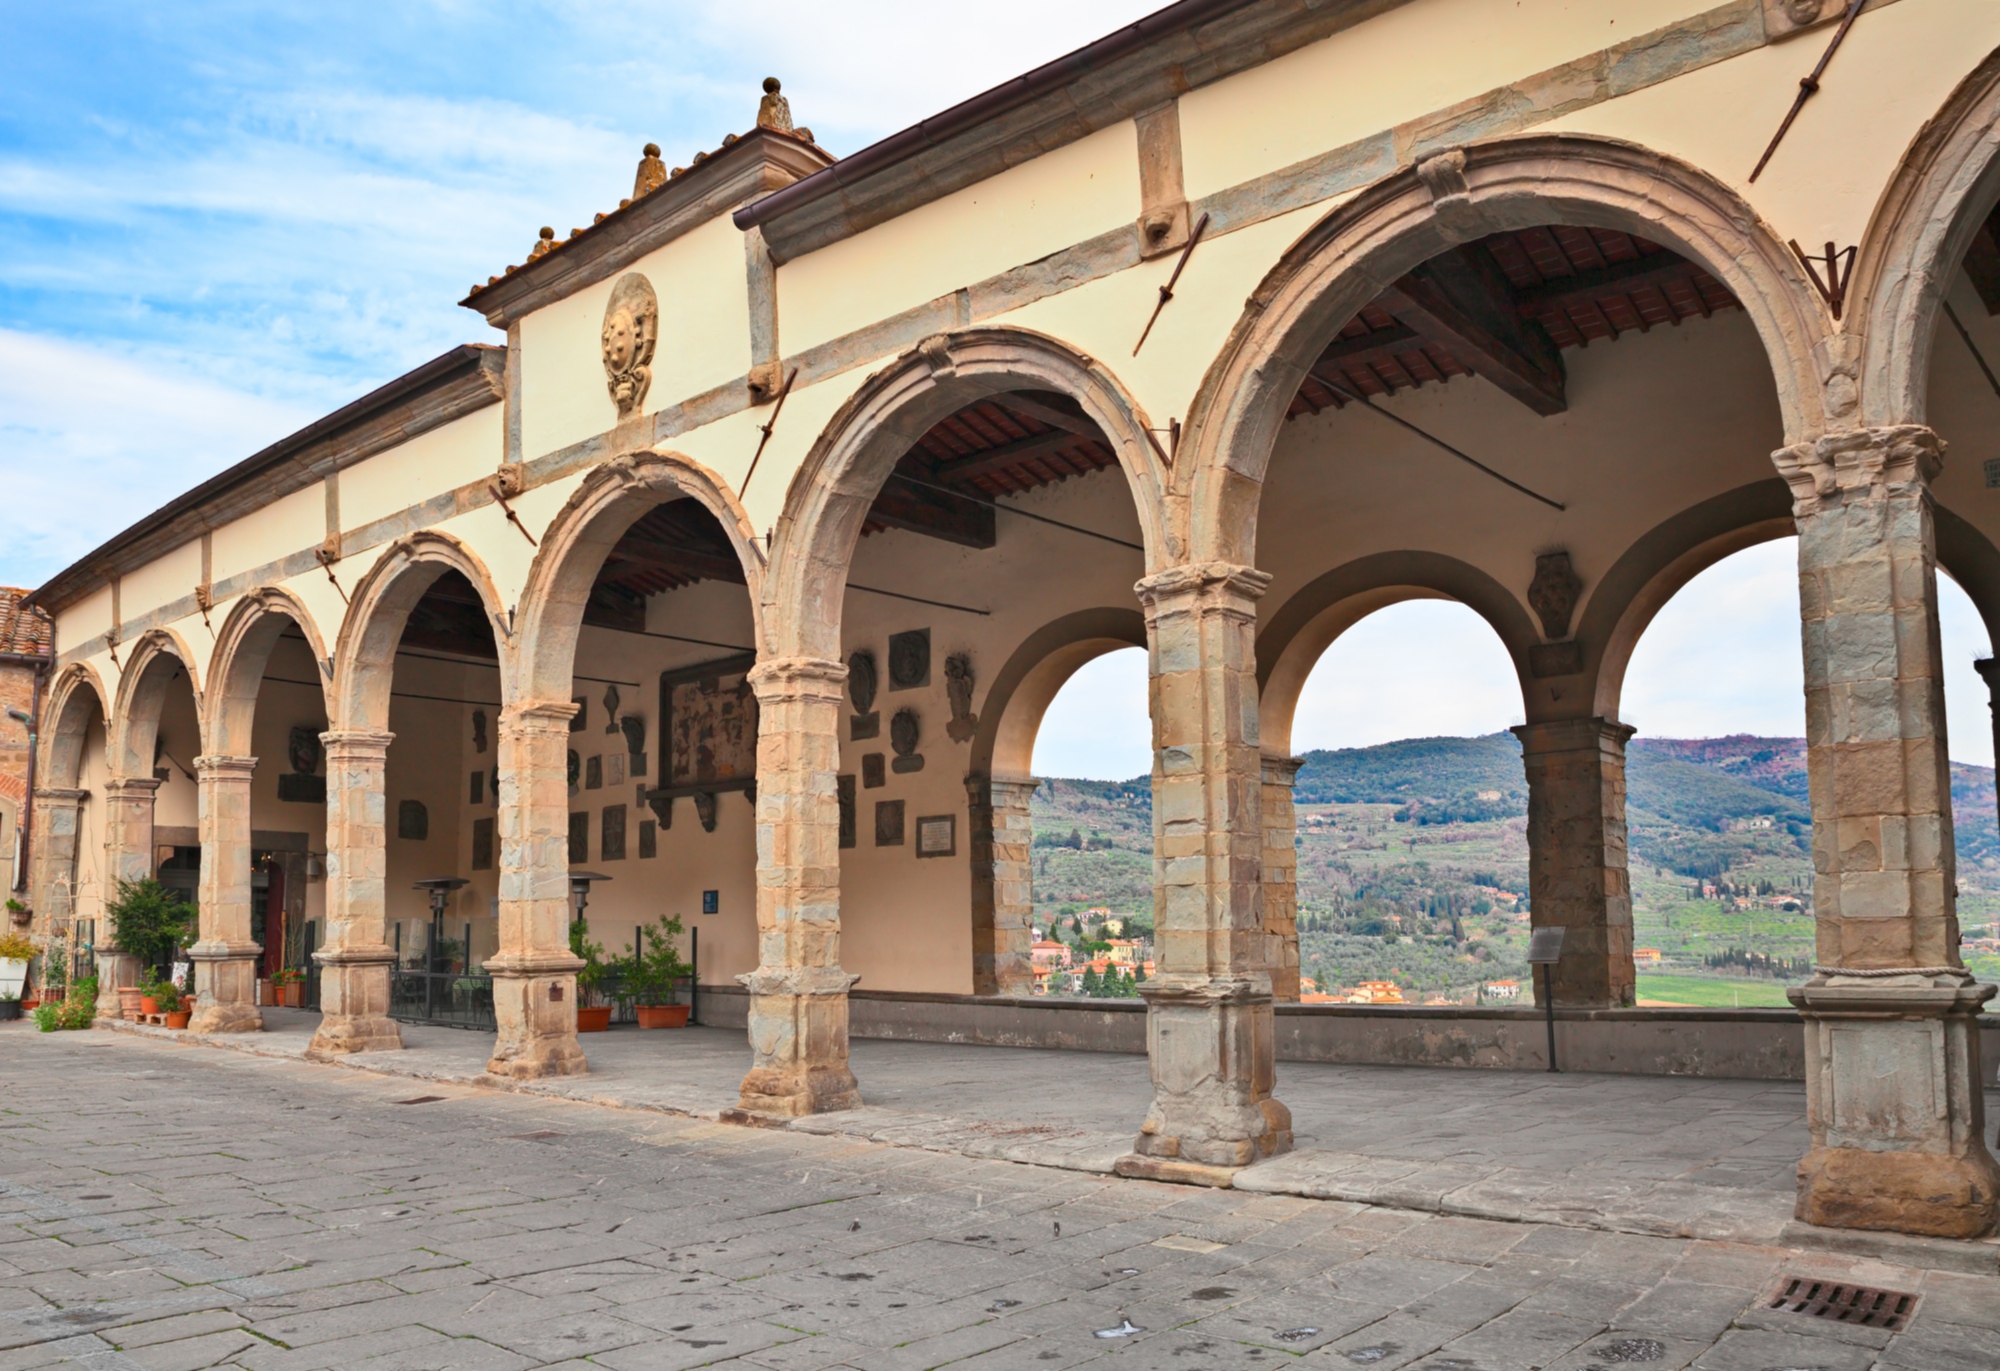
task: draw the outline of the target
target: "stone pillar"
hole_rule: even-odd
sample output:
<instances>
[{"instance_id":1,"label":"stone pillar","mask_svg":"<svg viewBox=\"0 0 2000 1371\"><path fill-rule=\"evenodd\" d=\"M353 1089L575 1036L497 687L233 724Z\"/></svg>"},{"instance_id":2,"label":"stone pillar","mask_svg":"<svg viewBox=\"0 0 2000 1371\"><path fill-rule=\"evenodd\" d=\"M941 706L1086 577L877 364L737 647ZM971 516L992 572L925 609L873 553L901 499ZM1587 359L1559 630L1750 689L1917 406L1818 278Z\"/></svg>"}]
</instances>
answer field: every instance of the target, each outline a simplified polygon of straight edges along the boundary
<instances>
[{"instance_id":1,"label":"stone pillar","mask_svg":"<svg viewBox=\"0 0 2000 1371\"><path fill-rule=\"evenodd\" d=\"M97 942L105 949L98 956L99 992L96 1017L122 1018L117 989L139 985L148 971L135 956L115 947L115 931L107 907L119 898L121 883L139 883L152 875L155 798L161 782L151 776L112 779L105 785L105 857L107 914Z\"/></svg>"},{"instance_id":2,"label":"stone pillar","mask_svg":"<svg viewBox=\"0 0 2000 1371\"><path fill-rule=\"evenodd\" d=\"M1632 910L1627 853L1625 745L1635 730L1600 717L1517 725L1529 791L1528 828L1532 928L1561 926L1566 930L1560 962L1554 969L1554 1001L1561 1007L1630 1007L1635 1003ZM1539 1001L1543 973L1537 973L1535 993Z\"/></svg>"},{"instance_id":3,"label":"stone pillar","mask_svg":"<svg viewBox=\"0 0 2000 1371\"><path fill-rule=\"evenodd\" d=\"M1033 994L1032 935L1033 910L1031 800L1039 784L1036 779L968 777L970 803L969 846L972 880L974 994L1019 996Z\"/></svg>"},{"instance_id":4,"label":"stone pillar","mask_svg":"<svg viewBox=\"0 0 2000 1371\"><path fill-rule=\"evenodd\" d=\"M526 1079L588 1072L588 1064L576 1036L576 972L585 964L569 950L568 930L572 917L567 836L569 807L567 764L573 701L513 704L500 711L496 756L499 773L499 953L484 965L494 978L493 992L498 1033L488 1071L495 1075Z\"/></svg>"},{"instance_id":5,"label":"stone pillar","mask_svg":"<svg viewBox=\"0 0 2000 1371\"><path fill-rule=\"evenodd\" d=\"M760 662L748 676L759 703L757 821L759 966L738 979L749 991L748 1030L754 1063L741 1084L738 1121L756 1121L761 1115L790 1117L857 1107L861 1097L849 1066L847 992L857 978L839 967L839 824L837 727L847 669L840 663L811 657Z\"/></svg>"},{"instance_id":6,"label":"stone pillar","mask_svg":"<svg viewBox=\"0 0 2000 1371\"><path fill-rule=\"evenodd\" d=\"M1228 1171L1291 1148L1291 1113L1276 1098L1272 982L1264 954L1262 788L1254 649L1256 604L1271 578L1251 568L1218 563L1182 566L1145 578L1136 587L1148 620L1154 760L1156 975L1139 988L1148 1005L1148 1048L1155 1096L1132 1155L1119 1161L1120 1174L1221 1182Z\"/></svg>"},{"instance_id":7,"label":"stone pillar","mask_svg":"<svg viewBox=\"0 0 2000 1371\"><path fill-rule=\"evenodd\" d=\"M75 888L82 805L90 793L84 789L38 788L36 794L32 887L34 915L45 948L58 939L66 957L74 948Z\"/></svg>"},{"instance_id":8,"label":"stone pillar","mask_svg":"<svg viewBox=\"0 0 2000 1371\"><path fill-rule=\"evenodd\" d=\"M252 940L251 838L251 780L257 758L205 754L196 758L199 830L202 848L199 884L199 939L188 952L195 967L197 1002L188 1029L195 1033L261 1031L264 1025L254 994L260 945Z\"/></svg>"},{"instance_id":9,"label":"stone pillar","mask_svg":"<svg viewBox=\"0 0 2000 1371\"><path fill-rule=\"evenodd\" d=\"M1969 1238L1991 1231L2000 1201L2000 1171L1984 1145L1979 1038L1974 1016L1995 987L1975 984L1960 960L1930 480L1941 465L1943 445L1927 427L1906 426L1832 434L1773 454L1792 491L1798 528L1816 927L1816 974L1789 995L1806 1020L1809 1150L1800 1165L1797 1217L1815 1224Z\"/></svg>"},{"instance_id":10,"label":"stone pillar","mask_svg":"<svg viewBox=\"0 0 2000 1371\"><path fill-rule=\"evenodd\" d=\"M394 735L385 732L331 731L322 734L327 768L327 878L323 944L313 955L321 969L321 1023L306 1053L315 1056L400 1049L403 1045L397 1024L389 1017L391 974L396 955L386 942L386 751Z\"/></svg>"},{"instance_id":11,"label":"stone pillar","mask_svg":"<svg viewBox=\"0 0 2000 1371\"><path fill-rule=\"evenodd\" d=\"M1262 775L1261 816L1263 835L1262 897L1263 963L1270 973L1274 1001L1297 1003L1300 998L1300 965L1296 896L1297 830L1293 794L1297 774L1305 759L1265 754L1261 757Z\"/></svg>"}]
</instances>

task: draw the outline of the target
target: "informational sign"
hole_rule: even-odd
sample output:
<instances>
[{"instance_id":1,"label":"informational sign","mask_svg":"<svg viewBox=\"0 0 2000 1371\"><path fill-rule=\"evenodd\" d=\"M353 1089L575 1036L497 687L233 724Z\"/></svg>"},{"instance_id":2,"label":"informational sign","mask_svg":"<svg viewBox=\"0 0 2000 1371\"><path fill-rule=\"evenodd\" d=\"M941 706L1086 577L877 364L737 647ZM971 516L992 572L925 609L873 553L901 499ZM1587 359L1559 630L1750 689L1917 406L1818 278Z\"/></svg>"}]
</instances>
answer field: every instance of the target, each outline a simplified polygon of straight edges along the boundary
<instances>
[{"instance_id":1,"label":"informational sign","mask_svg":"<svg viewBox=\"0 0 2000 1371\"><path fill-rule=\"evenodd\" d=\"M1545 927L1532 930L1527 960L1530 965L1553 965L1560 961L1562 947L1566 930L1562 927Z\"/></svg>"},{"instance_id":2,"label":"informational sign","mask_svg":"<svg viewBox=\"0 0 2000 1371\"><path fill-rule=\"evenodd\" d=\"M705 915L713 915L719 913L719 890L703 890L701 898L701 913Z\"/></svg>"},{"instance_id":3,"label":"informational sign","mask_svg":"<svg viewBox=\"0 0 2000 1371\"><path fill-rule=\"evenodd\" d=\"M917 821L917 857L947 857L955 855L955 815L921 816Z\"/></svg>"}]
</instances>

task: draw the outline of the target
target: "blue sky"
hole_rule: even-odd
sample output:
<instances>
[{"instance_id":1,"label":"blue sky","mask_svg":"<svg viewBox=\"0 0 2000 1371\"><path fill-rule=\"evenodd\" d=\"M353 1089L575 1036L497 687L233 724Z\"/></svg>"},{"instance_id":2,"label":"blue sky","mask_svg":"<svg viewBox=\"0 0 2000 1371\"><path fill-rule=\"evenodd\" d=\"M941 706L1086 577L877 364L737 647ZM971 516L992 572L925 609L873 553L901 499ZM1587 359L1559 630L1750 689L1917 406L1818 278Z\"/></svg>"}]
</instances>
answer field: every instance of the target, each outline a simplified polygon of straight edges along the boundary
<instances>
[{"instance_id":1,"label":"blue sky","mask_svg":"<svg viewBox=\"0 0 2000 1371\"><path fill-rule=\"evenodd\" d=\"M1157 0L1013 0L1004 11L924 0L803 0L555 3L412 0L389 6L206 4L136 6L76 1L0 6L0 429L0 475L10 495L0 583L34 585L184 488L458 342L499 339L457 301L470 284L523 257L544 222L566 232L627 193L640 147L657 140L673 164L751 124L763 76L780 75L798 119L842 155L1151 11ZM1660 618L1635 659L1625 714L1656 736L1801 731L1789 543L1752 550L1697 581ZM1428 602L1397 607L1356 626L1321 663L1299 715L1298 747L1356 745L1418 734L1486 732L1519 721L1519 694L1491 632L1463 608ZM1132 777L1148 766L1143 662L1119 653L1085 669L1052 710L1037 757L1044 774ZM1947 588L1945 625L1955 757L1991 761L1983 699L1968 662L1986 643L1961 594Z\"/></svg>"}]
</instances>

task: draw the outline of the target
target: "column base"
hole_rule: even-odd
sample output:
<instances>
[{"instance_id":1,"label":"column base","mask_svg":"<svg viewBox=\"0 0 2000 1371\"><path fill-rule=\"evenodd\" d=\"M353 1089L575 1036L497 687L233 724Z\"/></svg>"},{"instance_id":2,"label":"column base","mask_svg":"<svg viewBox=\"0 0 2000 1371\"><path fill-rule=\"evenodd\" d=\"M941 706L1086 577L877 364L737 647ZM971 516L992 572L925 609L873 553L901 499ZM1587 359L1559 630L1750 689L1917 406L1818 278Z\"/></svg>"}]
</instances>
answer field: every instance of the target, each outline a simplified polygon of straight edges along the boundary
<instances>
[{"instance_id":1,"label":"column base","mask_svg":"<svg viewBox=\"0 0 2000 1371\"><path fill-rule=\"evenodd\" d=\"M309 1057L326 1057L403 1049L399 1026L388 1014L394 953L386 947L325 950L314 954L322 969L320 997L322 1020L305 1054Z\"/></svg>"},{"instance_id":2,"label":"column base","mask_svg":"<svg viewBox=\"0 0 2000 1371\"><path fill-rule=\"evenodd\" d=\"M488 1074L520 1080L586 1074L590 1067L575 1032L576 985L574 972L514 974L495 972L494 999L498 1031L495 1050L486 1067Z\"/></svg>"},{"instance_id":3,"label":"column base","mask_svg":"<svg viewBox=\"0 0 2000 1371\"><path fill-rule=\"evenodd\" d=\"M1795 1214L1800 1221L1826 1227L1888 1231L1945 1238L1976 1239L1991 1233L2000 1210L2000 1169L1982 1147L1977 1155L1958 1157L1917 1152L1880 1152L1857 1148L1815 1147L1800 1162L1798 1173L1799 1194Z\"/></svg>"},{"instance_id":4,"label":"column base","mask_svg":"<svg viewBox=\"0 0 2000 1371\"><path fill-rule=\"evenodd\" d=\"M755 1062L741 1083L739 1107L724 1114L725 1121L751 1123L851 1109L862 1105L858 1084L848 1065L848 989L858 977L836 970L759 972L737 978L751 990L748 1012L748 1031Z\"/></svg>"},{"instance_id":5,"label":"column base","mask_svg":"<svg viewBox=\"0 0 2000 1371\"><path fill-rule=\"evenodd\" d=\"M140 982L140 965L136 956L120 952L104 952L97 957L98 995L93 1016L101 1019L120 1020L123 1016L118 989L138 986Z\"/></svg>"},{"instance_id":6,"label":"column base","mask_svg":"<svg viewBox=\"0 0 2000 1371\"><path fill-rule=\"evenodd\" d=\"M1289 1109L1271 1095L1275 1082L1275 1044L1272 999L1264 977L1233 978L1167 975L1145 984L1139 992L1148 1002L1148 1041L1155 1096L1133 1150L1137 1157L1199 1165L1208 1168L1238 1168L1293 1149L1292 1120Z\"/></svg>"},{"instance_id":7,"label":"column base","mask_svg":"<svg viewBox=\"0 0 2000 1371\"><path fill-rule=\"evenodd\" d=\"M1995 990L1955 968L1949 971L1866 976L1823 971L1807 984L1787 991L1806 1024L1808 1115L1812 1144L1799 1166L1796 1217L1814 1225L1965 1239L1991 1234L2000 1215L2000 1167L1986 1148L1977 1013Z\"/></svg>"},{"instance_id":8,"label":"column base","mask_svg":"<svg viewBox=\"0 0 2000 1371\"><path fill-rule=\"evenodd\" d=\"M266 1027L254 997L260 947L255 944L199 943L188 950L195 969L197 1000L187 1031L197 1034L261 1032Z\"/></svg>"}]
</instances>

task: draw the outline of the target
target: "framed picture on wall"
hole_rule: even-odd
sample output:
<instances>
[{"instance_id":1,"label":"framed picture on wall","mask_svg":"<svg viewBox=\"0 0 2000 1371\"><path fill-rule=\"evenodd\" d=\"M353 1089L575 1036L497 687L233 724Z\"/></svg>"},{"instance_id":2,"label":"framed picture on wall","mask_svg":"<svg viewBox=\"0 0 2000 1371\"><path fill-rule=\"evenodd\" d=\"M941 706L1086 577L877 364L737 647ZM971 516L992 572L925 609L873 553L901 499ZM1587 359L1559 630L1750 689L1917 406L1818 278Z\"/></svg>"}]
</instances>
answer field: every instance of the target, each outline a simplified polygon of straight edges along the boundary
<instances>
[{"instance_id":1,"label":"framed picture on wall","mask_svg":"<svg viewBox=\"0 0 2000 1371\"><path fill-rule=\"evenodd\" d=\"M918 817L916 821L916 856L920 858L950 857L955 855L956 816L951 814Z\"/></svg>"}]
</instances>

